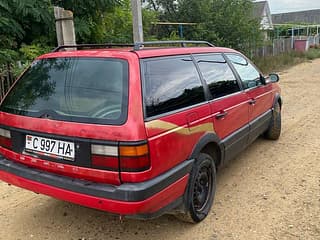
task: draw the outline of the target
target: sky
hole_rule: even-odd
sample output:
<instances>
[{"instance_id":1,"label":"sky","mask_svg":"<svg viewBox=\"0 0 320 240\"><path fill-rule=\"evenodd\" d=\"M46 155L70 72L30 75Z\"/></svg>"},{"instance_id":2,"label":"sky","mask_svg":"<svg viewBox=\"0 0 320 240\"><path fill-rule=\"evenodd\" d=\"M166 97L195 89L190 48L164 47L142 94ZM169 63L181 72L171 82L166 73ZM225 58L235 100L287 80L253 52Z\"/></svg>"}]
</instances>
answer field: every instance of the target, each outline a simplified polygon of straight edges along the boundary
<instances>
[{"instance_id":1,"label":"sky","mask_svg":"<svg viewBox=\"0 0 320 240\"><path fill-rule=\"evenodd\" d=\"M320 9L320 0L268 0L270 8L272 13L278 13L289 12L306 10L315 9Z\"/></svg>"}]
</instances>

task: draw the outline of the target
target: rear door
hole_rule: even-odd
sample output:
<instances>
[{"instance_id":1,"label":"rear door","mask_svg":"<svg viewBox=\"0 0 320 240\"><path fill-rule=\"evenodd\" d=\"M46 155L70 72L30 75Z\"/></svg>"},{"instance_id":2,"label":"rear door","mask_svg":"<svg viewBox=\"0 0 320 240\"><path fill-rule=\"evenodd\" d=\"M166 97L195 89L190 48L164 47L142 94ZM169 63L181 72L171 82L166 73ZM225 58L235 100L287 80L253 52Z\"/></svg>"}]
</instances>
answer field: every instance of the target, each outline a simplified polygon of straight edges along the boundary
<instances>
[{"instance_id":1,"label":"rear door","mask_svg":"<svg viewBox=\"0 0 320 240\"><path fill-rule=\"evenodd\" d=\"M249 123L250 121L250 135L249 142L253 141L256 137L260 135L263 130L268 126L271 112L272 102L272 86L269 84L264 86L261 80L262 75L255 66L244 57L238 54L226 54L229 59L237 72L247 95L250 100L249 102L250 106Z\"/></svg>"},{"instance_id":2,"label":"rear door","mask_svg":"<svg viewBox=\"0 0 320 240\"><path fill-rule=\"evenodd\" d=\"M153 172L156 175L166 171L182 162L190 157L190 154L201 136L208 132L213 132L213 127L210 108L206 100L203 86L195 65L190 55L182 55L180 56L162 57L146 59L142 60L143 72L143 93L145 112L145 120Z\"/></svg>"},{"instance_id":3,"label":"rear door","mask_svg":"<svg viewBox=\"0 0 320 240\"><path fill-rule=\"evenodd\" d=\"M242 90L238 81L222 54L210 53L212 54L203 54L194 56L202 75L208 86L211 96L210 106L212 113L213 120L216 133L223 142L225 146L225 157L226 161L230 160L233 157L246 146L248 138L249 130L248 122L249 120L248 114L249 114L249 103L248 95L244 92Z\"/></svg>"}]
</instances>

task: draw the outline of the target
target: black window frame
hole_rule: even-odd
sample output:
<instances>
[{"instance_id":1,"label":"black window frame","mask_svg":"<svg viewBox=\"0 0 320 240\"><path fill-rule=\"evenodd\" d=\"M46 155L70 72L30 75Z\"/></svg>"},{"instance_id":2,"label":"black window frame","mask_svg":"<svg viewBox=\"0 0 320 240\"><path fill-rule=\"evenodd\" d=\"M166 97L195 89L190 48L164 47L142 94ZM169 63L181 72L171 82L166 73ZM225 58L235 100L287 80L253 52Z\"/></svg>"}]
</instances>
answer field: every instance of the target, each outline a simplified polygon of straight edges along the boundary
<instances>
[{"instance_id":1,"label":"black window frame","mask_svg":"<svg viewBox=\"0 0 320 240\"><path fill-rule=\"evenodd\" d=\"M210 99L210 96L208 92L208 87L206 83L205 83L199 70L199 68L194 59L193 54L179 54L177 55L173 55L156 57L152 57L144 58L140 59L140 70L142 95L142 99L143 111L144 119L146 122L161 118L167 116L171 115L199 106L206 104L207 104ZM199 103L184 107L174 110L152 116L147 117L147 107L145 101L146 84L145 73L145 63L149 61L153 61L166 59L170 59L183 58L183 57L187 57L191 59L199 78L201 86L203 87L204 97L204 101Z\"/></svg>"},{"instance_id":2,"label":"black window frame","mask_svg":"<svg viewBox=\"0 0 320 240\"><path fill-rule=\"evenodd\" d=\"M95 59L112 61L116 61L125 63L124 65L123 84L122 107L122 113L120 117L116 120L110 119L98 119L83 117L72 117L75 119L70 120L70 118L62 116L60 119L52 119L58 121L74 123L85 124L96 124L116 126L121 126L126 123L128 119L129 102L129 98L130 78L129 80L130 72L130 65L128 60L123 58L107 57L95 57L83 56L85 57L79 56L68 56L66 57L56 57L57 59L72 58L91 59L89 60ZM5 98L13 91L15 87L23 76L27 74L32 65L31 63L26 70L18 77L0 104L0 113L2 110L3 106L2 106L5 101ZM41 60L51 59L49 58L43 58L39 59L34 60L36 61ZM14 113L8 113L10 114L21 115Z\"/></svg>"}]
</instances>

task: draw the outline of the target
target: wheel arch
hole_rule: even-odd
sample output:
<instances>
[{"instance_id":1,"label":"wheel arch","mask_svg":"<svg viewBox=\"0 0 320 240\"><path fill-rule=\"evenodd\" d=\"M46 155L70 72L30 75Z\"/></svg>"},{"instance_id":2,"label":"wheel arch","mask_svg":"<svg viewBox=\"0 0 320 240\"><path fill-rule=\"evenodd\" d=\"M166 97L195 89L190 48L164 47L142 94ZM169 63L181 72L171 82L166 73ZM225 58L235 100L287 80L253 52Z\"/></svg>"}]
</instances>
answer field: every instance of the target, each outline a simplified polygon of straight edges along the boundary
<instances>
[{"instance_id":1,"label":"wheel arch","mask_svg":"<svg viewBox=\"0 0 320 240\"><path fill-rule=\"evenodd\" d=\"M280 110L281 108L282 110L283 100L280 94L278 93L277 92L274 98L273 107L272 105L273 109L278 102L280 106Z\"/></svg>"},{"instance_id":2,"label":"wheel arch","mask_svg":"<svg viewBox=\"0 0 320 240\"><path fill-rule=\"evenodd\" d=\"M220 142L221 142L219 138L216 134L212 133L207 133L201 137L197 143L194 147L190 156L190 159L194 159L196 161L193 163L197 164L197 157L201 163L201 154L199 153L204 153L210 155L214 161L215 167L214 175L217 169L223 161L223 148ZM191 187L193 186L192 181L193 177L193 169L190 174L189 181L184 193L183 198L183 203L176 209L176 213L178 213L178 218L191 223L200 222L195 220L194 215L189 212L191 207L192 197L188 196L192 193ZM211 198L213 199L215 194L215 189L211 194Z\"/></svg>"},{"instance_id":3,"label":"wheel arch","mask_svg":"<svg viewBox=\"0 0 320 240\"><path fill-rule=\"evenodd\" d=\"M203 136L202 136L198 142L194 147L190 156L190 159L196 159L197 157L200 153L201 152L205 153L209 155L214 159L216 168L218 169L221 165L223 161L224 154L223 147L221 144L221 141L217 135L213 133L208 133Z\"/></svg>"}]
</instances>

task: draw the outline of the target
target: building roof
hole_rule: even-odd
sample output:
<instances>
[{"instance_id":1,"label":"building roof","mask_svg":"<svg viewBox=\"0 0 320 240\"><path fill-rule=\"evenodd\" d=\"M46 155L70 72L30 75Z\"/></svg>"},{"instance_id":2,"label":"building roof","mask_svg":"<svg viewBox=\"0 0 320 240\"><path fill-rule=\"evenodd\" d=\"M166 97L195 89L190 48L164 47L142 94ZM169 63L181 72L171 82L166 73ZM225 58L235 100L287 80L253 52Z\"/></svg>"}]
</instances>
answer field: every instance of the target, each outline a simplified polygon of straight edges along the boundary
<instances>
[{"instance_id":1,"label":"building roof","mask_svg":"<svg viewBox=\"0 0 320 240\"><path fill-rule=\"evenodd\" d=\"M272 15L272 19L275 24L295 23L304 24L302 23L311 24L320 24L320 9L316 10L301 11L286 13L274 14Z\"/></svg>"},{"instance_id":2,"label":"building roof","mask_svg":"<svg viewBox=\"0 0 320 240\"><path fill-rule=\"evenodd\" d=\"M268 2L266 1L261 1L259 2L253 2L253 16L257 18L261 18L263 15L263 14L266 4L268 4Z\"/></svg>"},{"instance_id":3,"label":"building roof","mask_svg":"<svg viewBox=\"0 0 320 240\"><path fill-rule=\"evenodd\" d=\"M257 2L253 2L253 16L258 19L260 20L261 30L271 30L273 29L273 25L272 20L271 13L268 1L261 1Z\"/></svg>"}]
</instances>

